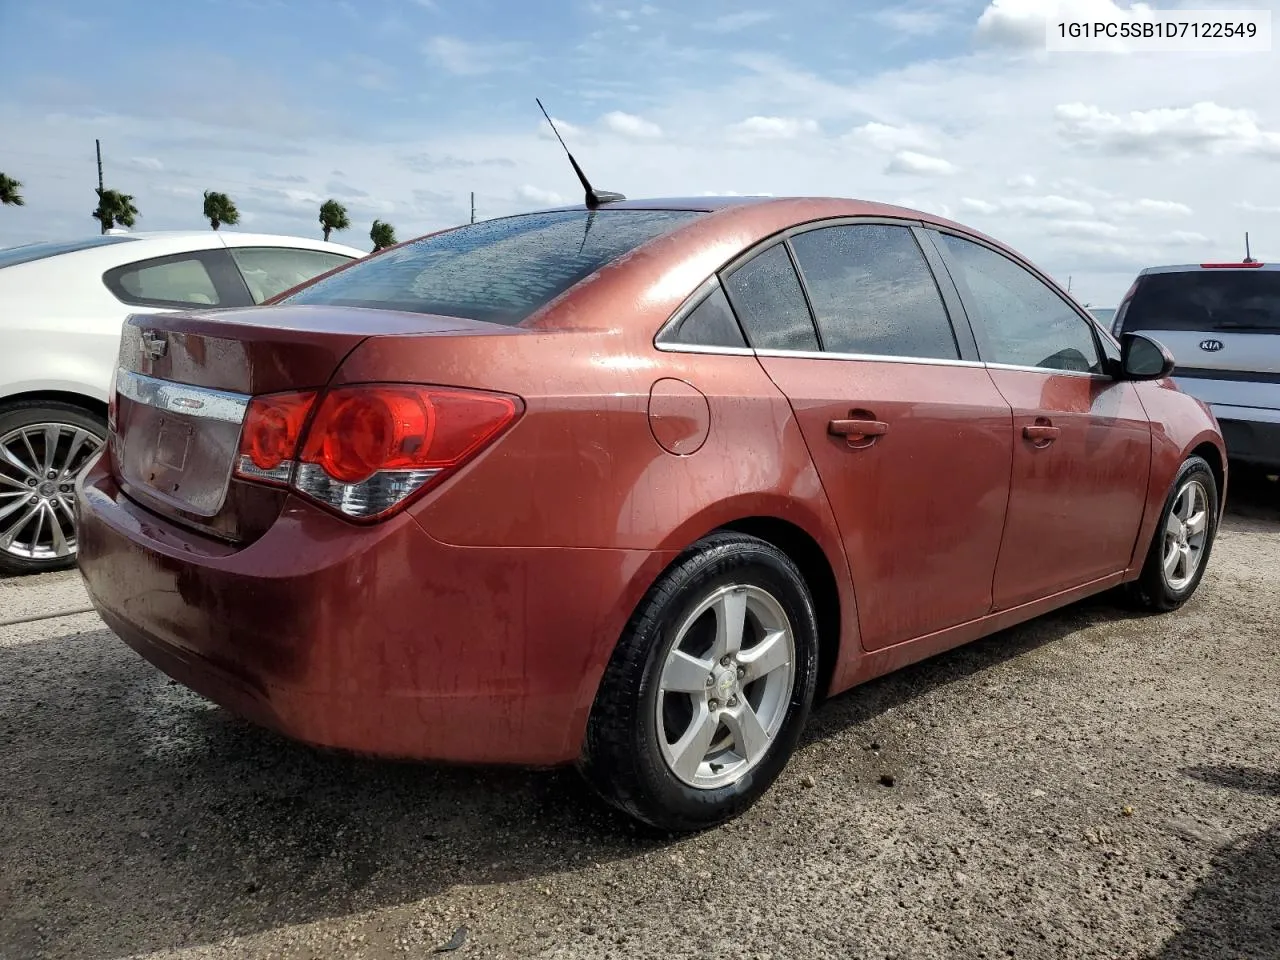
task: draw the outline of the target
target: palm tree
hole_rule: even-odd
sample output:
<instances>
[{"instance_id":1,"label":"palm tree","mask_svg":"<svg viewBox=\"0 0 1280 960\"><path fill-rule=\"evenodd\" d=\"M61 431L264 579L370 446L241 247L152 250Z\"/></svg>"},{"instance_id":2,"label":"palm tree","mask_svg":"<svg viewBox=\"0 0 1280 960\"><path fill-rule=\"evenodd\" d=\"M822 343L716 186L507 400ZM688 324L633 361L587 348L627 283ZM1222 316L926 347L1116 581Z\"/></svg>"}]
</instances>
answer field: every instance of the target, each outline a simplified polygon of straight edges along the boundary
<instances>
[{"instance_id":1,"label":"palm tree","mask_svg":"<svg viewBox=\"0 0 1280 960\"><path fill-rule=\"evenodd\" d=\"M330 198L321 205L319 217L319 221L323 229L323 237L326 242L329 240L331 232L335 230L340 231L350 227L350 220L346 209L340 202Z\"/></svg>"},{"instance_id":2,"label":"palm tree","mask_svg":"<svg viewBox=\"0 0 1280 960\"><path fill-rule=\"evenodd\" d=\"M97 209L90 214L100 222L103 234L117 224L132 228L140 215L134 203L134 197L111 189L94 188L100 200Z\"/></svg>"},{"instance_id":3,"label":"palm tree","mask_svg":"<svg viewBox=\"0 0 1280 960\"><path fill-rule=\"evenodd\" d=\"M370 238L374 245L373 248L374 252L397 244L394 227L390 224L376 219L373 223L370 233Z\"/></svg>"},{"instance_id":4,"label":"palm tree","mask_svg":"<svg viewBox=\"0 0 1280 960\"><path fill-rule=\"evenodd\" d=\"M212 228L217 231L222 223L234 226L239 223L240 216L235 204L227 194L219 192L205 191L203 195L203 216L209 220Z\"/></svg>"},{"instance_id":5,"label":"palm tree","mask_svg":"<svg viewBox=\"0 0 1280 960\"><path fill-rule=\"evenodd\" d=\"M21 182L3 173L0 173L0 205L22 206L26 202L19 192L22 187Z\"/></svg>"}]
</instances>

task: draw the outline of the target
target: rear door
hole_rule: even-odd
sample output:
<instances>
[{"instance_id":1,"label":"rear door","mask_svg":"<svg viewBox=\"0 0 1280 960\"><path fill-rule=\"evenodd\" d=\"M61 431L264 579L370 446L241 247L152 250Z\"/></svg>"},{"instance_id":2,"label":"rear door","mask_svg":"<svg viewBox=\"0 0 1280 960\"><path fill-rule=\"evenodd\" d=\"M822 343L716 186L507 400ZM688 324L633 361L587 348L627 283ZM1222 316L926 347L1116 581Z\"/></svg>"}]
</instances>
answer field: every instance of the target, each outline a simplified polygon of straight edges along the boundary
<instances>
[{"instance_id":1,"label":"rear door","mask_svg":"<svg viewBox=\"0 0 1280 960\"><path fill-rule=\"evenodd\" d=\"M1007 520L993 585L995 608L1006 609L1123 571L1130 562L1146 501L1150 464L1150 426L1134 386L1105 374L1099 338L1091 320L1033 272L994 248L948 232L929 231L956 284L993 382L1013 409L1013 468Z\"/></svg>"},{"instance_id":2,"label":"rear door","mask_svg":"<svg viewBox=\"0 0 1280 960\"><path fill-rule=\"evenodd\" d=\"M1011 412L977 359L971 334L952 328L943 294L910 224L860 221L824 225L793 234L724 274L723 283L764 369L790 401L838 522L854 582L863 647L877 650L986 615L1005 514L1011 458Z\"/></svg>"}]
</instances>

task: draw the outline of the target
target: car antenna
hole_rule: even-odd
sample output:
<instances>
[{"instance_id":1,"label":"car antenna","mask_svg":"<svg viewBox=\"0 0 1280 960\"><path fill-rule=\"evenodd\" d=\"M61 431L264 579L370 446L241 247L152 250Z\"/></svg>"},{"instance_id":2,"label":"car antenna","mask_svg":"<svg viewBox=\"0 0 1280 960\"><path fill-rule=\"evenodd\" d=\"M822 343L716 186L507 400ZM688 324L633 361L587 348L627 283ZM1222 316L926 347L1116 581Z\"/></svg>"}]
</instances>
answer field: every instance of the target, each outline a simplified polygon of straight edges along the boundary
<instances>
[{"instance_id":1,"label":"car antenna","mask_svg":"<svg viewBox=\"0 0 1280 960\"><path fill-rule=\"evenodd\" d=\"M593 210L605 203L627 199L623 194L606 191L598 191L593 188L585 174L569 150L539 98L534 98L546 118L552 130L564 149L575 172L585 191L585 204L587 208Z\"/></svg>"},{"instance_id":2,"label":"car antenna","mask_svg":"<svg viewBox=\"0 0 1280 960\"><path fill-rule=\"evenodd\" d=\"M1249 233L1246 230L1245 235L1246 255L1243 262L1246 263L1255 263L1258 261L1251 256L1249 239Z\"/></svg>"}]
</instances>

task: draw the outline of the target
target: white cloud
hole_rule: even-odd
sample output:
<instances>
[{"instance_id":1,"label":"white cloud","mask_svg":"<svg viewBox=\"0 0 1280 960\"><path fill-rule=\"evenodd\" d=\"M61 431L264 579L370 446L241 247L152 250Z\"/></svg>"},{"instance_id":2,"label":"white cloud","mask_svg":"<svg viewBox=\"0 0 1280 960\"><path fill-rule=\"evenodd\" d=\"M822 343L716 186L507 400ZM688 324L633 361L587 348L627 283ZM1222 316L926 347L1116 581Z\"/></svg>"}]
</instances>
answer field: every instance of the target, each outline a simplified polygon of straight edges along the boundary
<instances>
[{"instance_id":1,"label":"white cloud","mask_svg":"<svg viewBox=\"0 0 1280 960\"><path fill-rule=\"evenodd\" d=\"M456 37L440 35L430 38L422 48L430 60L447 72L459 76L478 76L514 66L513 60L523 51L523 46L515 43L487 43L471 42Z\"/></svg>"},{"instance_id":2,"label":"white cloud","mask_svg":"<svg viewBox=\"0 0 1280 960\"><path fill-rule=\"evenodd\" d=\"M699 29L720 33L728 33L740 31L772 20L775 16L774 12L759 10L745 10L719 16L713 20L697 24Z\"/></svg>"},{"instance_id":3,"label":"white cloud","mask_svg":"<svg viewBox=\"0 0 1280 960\"><path fill-rule=\"evenodd\" d=\"M1010 178L1006 181L1006 185L1015 189L1032 189L1036 186L1037 182L1036 178L1029 174L1022 174Z\"/></svg>"},{"instance_id":4,"label":"white cloud","mask_svg":"<svg viewBox=\"0 0 1280 960\"><path fill-rule=\"evenodd\" d=\"M806 134L818 133L819 127L815 120L790 117L766 116L752 116L730 127L730 135L733 139L745 142L763 141L792 140Z\"/></svg>"},{"instance_id":5,"label":"white cloud","mask_svg":"<svg viewBox=\"0 0 1280 960\"><path fill-rule=\"evenodd\" d=\"M1051 220L1044 228L1049 234L1059 236L1101 237L1116 237L1121 235L1123 231L1113 224L1095 220L1086 220L1065 219L1061 220Z\"/></svg>"},{"instance_id":6,"label":"white cloud","mask_svg":"<svg viewBox=\"0 0 1280 960\"><path fill-rule=\"evenodd\" d=\"M538 122L539 136L545 139L552 140L556 139L555 131L559 132L560 136L567 142L573 140L585 141L591 139L586 129L558 117L552 116L555 127L554 131L544 118Z\"/></svg>"},{"instance_id":7,"label":"white cloud","mask_svg":"<svg viewBox=\"0 0 1280 960\"><path fill-rule=\"evenodd\" d=\"M966 212L987 215L992 215L997 213L1001 210L999 205L991 202L979 199L967 197L963 197L960 201L960 206L962 210Z\"/></svg>"},{"instance_id":8,"label":"white cloud","mask_svg":"<svg viewBox=\"0 0 1280 960\"><path fill-rule=\"evenodd\" d=\"M566 204L565 198L556 192L543 189L527 184L517 187L515 194L519 200L541 206L558 206Z\"/></svg>"},{"instance_id":9,"label":"white cloud","mask_svg":"<svg viewBox=\"0 0 1280 960\"><path fill-rule=\"evenodd\" d=\"M134 166L140 169L155 171L160 171L164 169L164 165L162 161L154 157L148 157L140 156L130 158L130 163Z\"/></svg>"},{"instance_id":10,"label":"white cloud","mask_svg":"<svg viewBox=\"0 0 1280 960\"><path fill-rule=\"evenodd\" d=\"M988 215L993 214L1038 217L1091 218L1096 210L1093 205L1085 201L1054 195L1007 197L991 201L965 197L961 201L961 207L967 211Z\"/></svg>"},{"instance_id":11,"label":"white cloud","mask_svg":"<svg viewBox=\"0 0 1280 960\"><path fill-rule=\"evenodd\" d=\"M1111 209L1122 215L1135 216L1190 216L1193 212L1191 208L1185 204L1174 201L1141 198L1133 201L1121 201L1112 205Z\"/></svg>"},{"instance_id":12,"label":"white cloud","mask_svg":"<svg viewBox=\"0 0 1280 960\"><path fill-rule=\"evenodd\" d=\"M956 172L956 166L945 159L908 150L903 150L895 154L884 170L888 173L895 174L925 176L948 176Z\"/></svg>"},{"instance_id":13,"label":"white cloud","mask_svg":"<svg viewBox=\"0 0 1280 960\"><path fill-rule=\"evenodd\" d=\"M1280 205L1262 205L1256 204L1250 201L1239 201L1232 205L1237 209L1249 212L1269 214L1280 214Z\"/></svg>"},{"instance_id":14,"label":"white cloud","mask_svg":"<svg viewBox=\"0 0 1280 960\"><path fill-rule=\"evenodd\" d=\"M931 36L939 33L951 26L954 21L949 11L930 7L897 6L880 9L871 14L871 19L882 26L909 36Z\"/></svg>"},{"instance_id":15,"label":"white cloud","mask_svg":"<svg viewBox=\"0 0 1280 960\"><path fill-rule=\"evenodd\" d=\"M633 114L620 111L612 111L604 116L602 120L605 126L614 132L627 137L638 139L653 139L662 137L662 130L658 125Z\"/></svg>"},{"instance_id":16,"label":"white cloud","mask_svg":"<svg viewBox=\"0 0 1280 960\"><path fill-rule=\"evenodd\" d=\"M1214 154L1233 151L1253 153L1280 158L1280 133L1263 130L1250 109L1224 107L1206 100L1184 107L1166 107L1115 113L1081 102L1061 104L1054 108L1060 135L1070 143L1115 155L1157 158L1181 154Z\"/></svg>"},{"instance_id":17,"label":"white cloud","mask_svg":"<svg viewBox=\"0 0 1280 960\"><path fill-rule=\"evenodd\" d=\"M850 139L867 143L877 148L889 151L914 148L929 148L935 139L925 132L916 128L897 126L876 122L868 122L852 130L849 135Z\"/></svg>"}]
</instances>

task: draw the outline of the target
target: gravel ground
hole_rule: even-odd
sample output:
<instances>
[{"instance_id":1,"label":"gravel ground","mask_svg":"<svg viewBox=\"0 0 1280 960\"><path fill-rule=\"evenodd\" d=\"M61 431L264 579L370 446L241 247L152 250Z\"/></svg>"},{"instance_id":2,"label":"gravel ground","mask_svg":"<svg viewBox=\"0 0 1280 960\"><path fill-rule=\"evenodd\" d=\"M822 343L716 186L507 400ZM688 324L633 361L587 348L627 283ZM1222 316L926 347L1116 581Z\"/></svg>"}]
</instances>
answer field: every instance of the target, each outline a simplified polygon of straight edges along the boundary
<instances>
[{"instance_id":1,"label":"gravel ground","mask_svg":"<svg viewBox=\"0 0 1280 960\"><path fill-rule=\"evenodd\" d=\"M0 958L418 957L466 936L455 956L578 958L610 957L849 958L1280 958L1280 612L1280 485L1239 487L1203 586L1190 605L1170 617L1135 618L1101 597L874 682L823 705L791 766L757 808L729 826L692 838L652 837L602 809L569 772L488 771L378 763L300 747L234 720L161 677L85 613L0 627ZM30 613L32 591L48 591L54 611L83 603L72 574L0 583L0 622Z\"/></svg>"}]
</instances>

